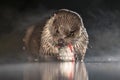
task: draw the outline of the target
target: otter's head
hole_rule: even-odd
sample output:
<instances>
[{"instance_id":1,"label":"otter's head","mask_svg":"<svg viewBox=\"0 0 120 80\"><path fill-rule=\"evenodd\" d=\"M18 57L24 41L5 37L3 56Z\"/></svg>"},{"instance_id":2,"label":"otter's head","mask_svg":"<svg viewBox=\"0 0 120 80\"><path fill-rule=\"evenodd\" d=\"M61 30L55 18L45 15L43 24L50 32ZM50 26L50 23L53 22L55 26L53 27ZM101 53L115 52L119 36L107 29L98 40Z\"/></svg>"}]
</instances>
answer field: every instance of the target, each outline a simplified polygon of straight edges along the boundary
<instances>
[{"instance_id":1,"label":"otter's head","mask_svg":"<svg viewBox=\"0 0 120 80\"><path fill-rule=\"evenodd\" d=\"M81 29L83 25L83 23L80 16L76 13L75 12L64 9L62 9L54 13L53 18L54 18L52 23L50 27L49 28L51 36L52 34L53 40L55 45L61 47L67 46L69 44L74 44L79 37L81 33Z\"/></svg>"},{"instance_id":2,"label":"otter's head","mask_svg":"<svg viewBox=\"0 0 120 80\"><path fill-rule=\"evenodd\" d=\"M43 29L41 41L41 50L39 50L43 52L44 53L48 53L46 54L53 53L59 53L59 48L68 46L70 44L74 47L76 52L81 53L85 53L86 51L87 46L88 42L87 43L88 39L88 36L85 28L84 27L82 20L83 19L79 16L80 15L72 11L64 9L62 9L57 11L53 14L54 15L49 18Z\"/></svg>"}]
</instances>

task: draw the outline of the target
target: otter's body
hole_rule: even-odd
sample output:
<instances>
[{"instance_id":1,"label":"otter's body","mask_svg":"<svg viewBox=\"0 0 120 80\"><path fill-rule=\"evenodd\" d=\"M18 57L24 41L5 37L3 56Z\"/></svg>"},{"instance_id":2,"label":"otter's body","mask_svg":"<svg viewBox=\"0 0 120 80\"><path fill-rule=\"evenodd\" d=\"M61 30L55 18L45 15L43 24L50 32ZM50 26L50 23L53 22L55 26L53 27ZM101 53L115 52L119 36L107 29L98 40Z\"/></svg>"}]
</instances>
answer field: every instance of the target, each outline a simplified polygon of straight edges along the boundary
<instances>
[{"instance_id":1,"label":"otter's body","mask_svg":"<svg viewBox=\"0 0 120 80\"><path fill-rule=\"evenodd\" d=\"M86 51L88 43L88 35L82 21L81 17L76 13L72 11L64 9L62 9L53 13L53 15L48 19L42 22L40 23L42 24L32 26L27 29L25 36L23 40L25 44L25 49L26 47L27 52L30 56L31 58L35 59L39 59L44 57L44 59L48 59L50 57L57 59L61 59L66 61L67 59L74 60L77 58L78 58L82 61L84 58ZM65 58L69 56L69 53L71 53L73 58ZM59 54L68 54L66 55L62 56ZM65 57L64 58L60 58L63 57ZM71 48L72 46L72 50Z\"/></svg>"}]
</instances>

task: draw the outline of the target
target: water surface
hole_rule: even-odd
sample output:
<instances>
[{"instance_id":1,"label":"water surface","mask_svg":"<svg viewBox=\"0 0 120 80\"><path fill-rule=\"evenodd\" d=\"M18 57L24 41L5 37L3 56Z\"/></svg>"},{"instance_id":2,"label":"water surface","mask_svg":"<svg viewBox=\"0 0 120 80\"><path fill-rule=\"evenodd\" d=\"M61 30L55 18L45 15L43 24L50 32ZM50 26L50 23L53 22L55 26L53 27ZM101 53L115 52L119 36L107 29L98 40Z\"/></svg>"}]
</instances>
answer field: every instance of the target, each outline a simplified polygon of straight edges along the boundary
<instances>
[{"instance_id":1,"label":"water surface","mask_svg":"<svg viewBox=\"0 0 120 80\"><path fill-rule=\"evenodd\" d=\"M0 65L0 80L120 80L120 65L117 61L117 63L114 62L110 63L88 63L72 62L42 62L38 63L29 63L13 64L4 64Z\"/></svg>"}]
</instances>

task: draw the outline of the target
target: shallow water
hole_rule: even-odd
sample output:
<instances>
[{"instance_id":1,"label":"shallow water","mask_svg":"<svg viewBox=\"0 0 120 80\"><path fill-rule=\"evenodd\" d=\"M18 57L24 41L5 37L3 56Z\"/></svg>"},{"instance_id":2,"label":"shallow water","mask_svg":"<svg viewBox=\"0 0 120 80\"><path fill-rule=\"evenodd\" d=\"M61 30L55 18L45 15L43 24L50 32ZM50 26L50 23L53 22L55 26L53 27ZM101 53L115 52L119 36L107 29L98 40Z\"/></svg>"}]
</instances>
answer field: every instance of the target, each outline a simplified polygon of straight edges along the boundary
<instances>
[{"instance_id":1,"label":"shallow water","mask_svg":"<svg viewBox=\"0 0 120 80\"><path fill-rule=\"evenodd\" d=\"M6 64L0 65L0 80L120 80L120 63L85 63L75 62L77 63L71 62L42 62L38 63L31 63L15 64Z\"/></svg>"}]
</instances>

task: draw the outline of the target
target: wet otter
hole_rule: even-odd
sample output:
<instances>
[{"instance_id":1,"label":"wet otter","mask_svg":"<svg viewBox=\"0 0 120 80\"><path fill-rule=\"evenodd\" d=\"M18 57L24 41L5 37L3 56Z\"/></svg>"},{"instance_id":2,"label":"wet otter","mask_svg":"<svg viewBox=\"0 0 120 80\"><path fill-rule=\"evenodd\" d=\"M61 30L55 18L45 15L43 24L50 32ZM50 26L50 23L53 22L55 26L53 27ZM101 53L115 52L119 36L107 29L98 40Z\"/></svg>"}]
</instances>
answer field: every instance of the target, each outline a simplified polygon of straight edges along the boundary
<instances>
[{"instance_id":1,"label":"wet otter","mask_svg":"<svg viewBox=\"0 0 120 80\"><path fill-rule=\"evenodd\" d=\"M79 58L82 61L84 58L86 51L88 43L88 35L85 28L83 24L82 17L81 19L80 15L75 12L65 9L61 9L53 13L53 15L48 19L47 20L42 22L42 26L41 24L32 26L31 27L27 29L25 36L23 40L25 44L25 47L30 55L33 59L38 59L44 57L44 59L48 59L48 57L50 57L54 56L54 58L64 60L75 60ZM71 55L69 54L71 51ZM69 57L69 58L66 57L70 56Z\"/></svg>"}]
</instances>

